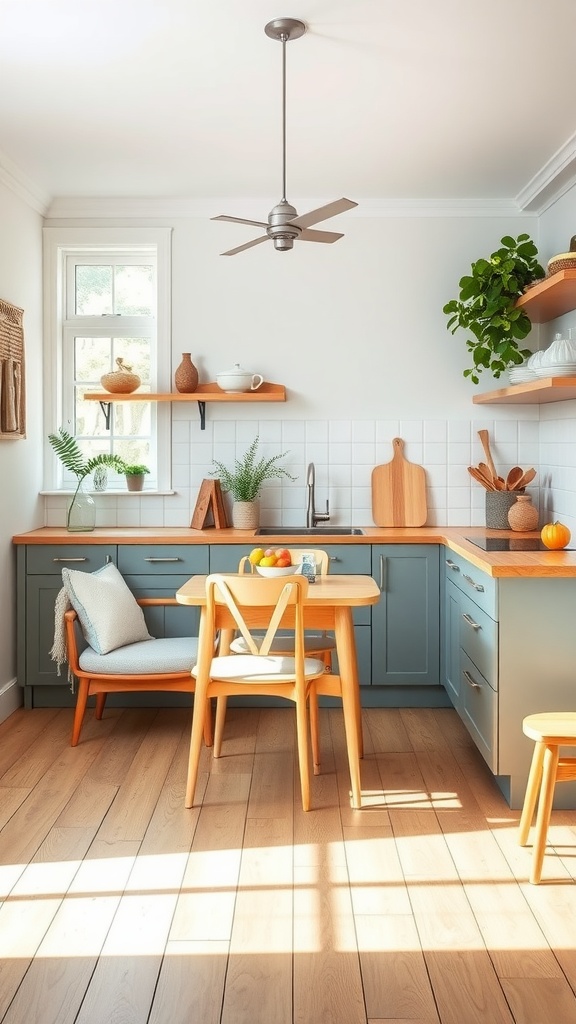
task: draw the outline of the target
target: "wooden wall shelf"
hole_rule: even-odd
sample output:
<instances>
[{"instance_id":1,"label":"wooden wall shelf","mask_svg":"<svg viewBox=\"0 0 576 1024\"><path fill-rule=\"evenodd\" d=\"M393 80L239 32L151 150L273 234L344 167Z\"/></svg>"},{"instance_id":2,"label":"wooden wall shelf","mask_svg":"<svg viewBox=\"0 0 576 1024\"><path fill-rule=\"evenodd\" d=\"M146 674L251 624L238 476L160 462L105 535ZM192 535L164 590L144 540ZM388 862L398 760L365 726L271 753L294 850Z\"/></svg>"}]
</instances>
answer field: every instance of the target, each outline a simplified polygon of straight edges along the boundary
<instances>
[{"instance_id":1,"label":"wooden wall shelf","mask_svg":"<svg viewBox=\"0 0 576 1024\"><path fill-rule=\"evenodd\" d=\"M576 308L576 269L568 269L556 273L538 284L533 286L518 299L516 306L523 309L533 323L541 324L556 318Z\"/></svg>"},{"instance_id":2,"label":"wooden wall shelf","mask_svg":"<svg viewBox=\"0 0 576 1024\"><path fill-rule=\"evenodd\" d=\"M576 399L576 377L548 377L537 379L528 383L514 385L489 392L473 396L473 404L543 404Z\"/></svg>"},{"instance_id":3,"label":"wooden wall shelf","mask_svg":"<svg viewBox=\"0 0 576 1024\"><path fill-rule=\"evenodd\" d=\"M106 392L87 392L82 396L86 400L100 402L106 419L106 426L109 430L110 404L114 402L131 402L138 401L161 402L197 402L199 406L201 423L201 429L205 429L205 402L247 403L264 402L284 402L286 398L286 388L282 385L268 382L264 382L257 390L239 393L228 393L221 390L215 382L200 384L195 391L190 393L154 393L138 391L127 394L122 394Z\"/></svg>"}]
</instances>

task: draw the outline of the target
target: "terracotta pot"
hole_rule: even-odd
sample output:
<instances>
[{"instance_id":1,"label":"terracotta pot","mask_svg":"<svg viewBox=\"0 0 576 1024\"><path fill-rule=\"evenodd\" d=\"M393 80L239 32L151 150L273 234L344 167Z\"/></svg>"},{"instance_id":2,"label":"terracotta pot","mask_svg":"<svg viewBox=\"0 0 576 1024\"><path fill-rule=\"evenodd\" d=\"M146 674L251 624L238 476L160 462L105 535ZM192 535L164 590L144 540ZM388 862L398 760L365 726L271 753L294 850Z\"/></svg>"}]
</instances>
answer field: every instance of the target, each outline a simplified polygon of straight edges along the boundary
<instances>
[{"instance_id":1,"label":"terracotta pot","mask_svg":"<svg viewBox=\"0 0 576 1024\"><path fill-rule=\"evenodd\" d=\"M515 531L522 532L537 530L539 523L539 514L538 510L532 503L532 499L530 495L518 495L515 504L511 506L508 512L508 520L510 528Z\"/></svg>"},{"instance_id":2,"label":"terracotta pot","mask_svg":"<svg viewBox=\"0 0 576 1024\"><path fill-rule=\"evenodd\" d=\"M144 485L145 475L143 474L135 475L137 474L126 474L126 478L127 488L130 491L142 491Z\"/></svg>"},{"instance_id":3,"label":"terracotta pot","mask_svg":"<svg viewBox=\"0 0 576 1024\"><path fill-rule=\"evenodd\" d=\"M181 362L175 372L174 380L177 391L181 393L192 393L196 390L199 380L199 375L197 369L191 360L191 353L183 353Z\"/></svg>"}]
</instances>

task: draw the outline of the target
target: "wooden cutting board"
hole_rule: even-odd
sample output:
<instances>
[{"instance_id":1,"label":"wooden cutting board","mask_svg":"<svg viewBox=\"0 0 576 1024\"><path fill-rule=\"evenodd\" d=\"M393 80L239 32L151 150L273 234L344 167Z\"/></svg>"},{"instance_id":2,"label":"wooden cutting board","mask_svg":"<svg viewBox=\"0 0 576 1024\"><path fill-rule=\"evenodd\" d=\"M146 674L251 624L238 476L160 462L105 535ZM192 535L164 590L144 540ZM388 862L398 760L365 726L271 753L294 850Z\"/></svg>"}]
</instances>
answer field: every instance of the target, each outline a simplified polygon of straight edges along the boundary
<instances>
[{"instance_id":1,"label":"wooden cutting board","mask_svg":"<svg viewBox=\"0 0 576 1024\"><path fill-rule=\"evenodd\" d=\"M372 474L372 514L375 525L382 527L416 527L425 525L427 517L426 486L426 479L424 467L406 461L403 454L404 442L399 438L393 438L394 457L389 463L374 467Z\"/></svg>"}]
</instances>

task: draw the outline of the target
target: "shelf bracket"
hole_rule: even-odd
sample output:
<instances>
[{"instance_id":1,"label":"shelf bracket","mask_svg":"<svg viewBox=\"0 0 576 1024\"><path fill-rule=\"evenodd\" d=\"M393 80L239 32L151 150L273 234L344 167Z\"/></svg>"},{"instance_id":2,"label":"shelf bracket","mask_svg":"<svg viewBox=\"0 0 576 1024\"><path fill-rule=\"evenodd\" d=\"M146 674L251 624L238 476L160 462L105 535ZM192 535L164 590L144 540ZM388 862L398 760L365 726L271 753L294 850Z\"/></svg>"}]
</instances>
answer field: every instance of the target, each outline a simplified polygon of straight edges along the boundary
<instances>
[{"instance_id":1,"label":"shelf bracket","mask_svg":"<svg viewBox=\"0 0 576 1024\"><path fill-rule=\"evenodd\" d=\"M198 401L198 405L200 417L200 429L205 431L205 423L206 401Z\"/></svg>"},{"instance_id":2,"label":"shelf bracket","mask_svg":"<svg viewBox=\"0 0 576 1024\"><path fill-rule=\"evenodd\" d=\"M99 401L100 406L104 416L105 422L105 429L110 431L110 422L112 402Z\"/></svg>"}]
</instances>

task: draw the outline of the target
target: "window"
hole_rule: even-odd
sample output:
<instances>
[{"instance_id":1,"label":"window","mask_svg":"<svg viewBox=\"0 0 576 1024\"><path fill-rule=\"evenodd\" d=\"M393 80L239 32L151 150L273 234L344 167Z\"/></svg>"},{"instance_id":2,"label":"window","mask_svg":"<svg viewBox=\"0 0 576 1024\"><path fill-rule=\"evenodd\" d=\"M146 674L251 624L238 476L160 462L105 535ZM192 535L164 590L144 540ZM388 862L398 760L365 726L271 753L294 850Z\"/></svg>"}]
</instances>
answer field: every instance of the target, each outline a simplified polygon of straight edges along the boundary
<instances>
[{"instance_id":1,"label":"window","mask_svg":"<svg viewBox=\"0 0 576 1024\"><path fill-rule=\"evenodd\" d=\"M101 403L84 399L85 392L102 391L101 376L119 368L119 359L141 378L140 391L154 392L170 389L170 351L168 294L169 264L169 230L150 232L137 229L69 229L45 228L47 319L54 366L46 434L62 425L75 436L86 458L102 452L116 453L125 461L149 466L146 489L167 489L170 485L169 433L170 408L154 402L140 401ZM76 481L60 464L57 468L47 465L47 479L49 487L70 489ZM110 487L125 490L124 481L109 473Z\"/></svg>"}]
</instances>

